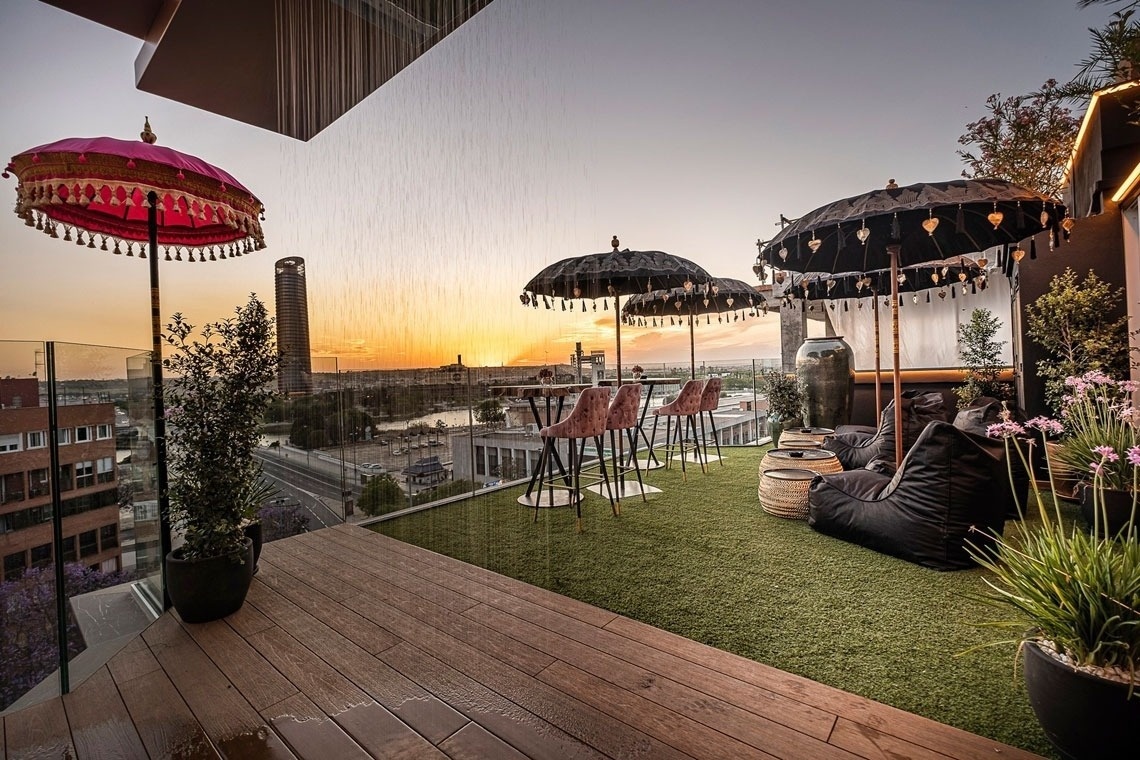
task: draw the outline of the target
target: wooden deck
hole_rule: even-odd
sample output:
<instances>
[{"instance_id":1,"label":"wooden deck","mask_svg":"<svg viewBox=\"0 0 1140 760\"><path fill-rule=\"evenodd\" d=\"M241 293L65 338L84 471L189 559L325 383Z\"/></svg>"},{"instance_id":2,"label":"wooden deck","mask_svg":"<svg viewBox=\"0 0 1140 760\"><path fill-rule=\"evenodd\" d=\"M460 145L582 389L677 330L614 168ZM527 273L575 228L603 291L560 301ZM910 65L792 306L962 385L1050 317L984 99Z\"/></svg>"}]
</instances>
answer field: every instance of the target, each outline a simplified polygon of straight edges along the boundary
<instances>
[{"instance_id":1,"label":"wooden deck","mask_svg":"<svg viewBox=\"0 0 1140 760\"><path fill-rule=\"evenodd\" d=\"M74 692L2 718L0 760L30 757L127 758L453 758L457 760L529 758L800 758L813 760L847 758L1028 758L1034 755L717 650L600 609L356 527L339 526L268 544L244 609L224 621L188 626L168 612Z\"/></svg>"}]
</instances>

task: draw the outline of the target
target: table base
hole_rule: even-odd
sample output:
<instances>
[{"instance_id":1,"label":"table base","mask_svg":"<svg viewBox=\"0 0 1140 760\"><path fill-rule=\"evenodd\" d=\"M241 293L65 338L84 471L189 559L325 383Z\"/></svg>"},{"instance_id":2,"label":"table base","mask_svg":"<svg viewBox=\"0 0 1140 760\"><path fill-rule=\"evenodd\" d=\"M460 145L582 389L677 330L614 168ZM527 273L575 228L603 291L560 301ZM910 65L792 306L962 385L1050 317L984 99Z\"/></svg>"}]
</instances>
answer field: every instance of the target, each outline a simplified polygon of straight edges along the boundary
<instances>
[{"instance_id":1,"label":"table base","mask_svg":"<svg viewBox=\"0 0 1140 760\"><path fill-rule=\"evenodd\" d=\"M573 492L565 489L553 489L544 488L540 497L537 491L529 495L525 494L517 498L517 502L532 509L536 508L536 500L538 508L545 508L571 506L575 503L576 499L572 498Z\"/></svg>"},{"instance_id":2,"label":"table base","mask_svg":"<svg viewBox=\"0 0 1140 760\"><path fill-rule=\"evenodd\" d=\"M643 495L642 487L634 478L627 475L627 479L625 483L616 485L612 484L615 497L621 499L639 498ZM601 483L593 486L589 486L586 490L608 498L608 494L605 484ZM662 490L653 486L646 484L644 486L644 493L647 497L658 493L662 493Z\"/></svg>"}]
</instances>

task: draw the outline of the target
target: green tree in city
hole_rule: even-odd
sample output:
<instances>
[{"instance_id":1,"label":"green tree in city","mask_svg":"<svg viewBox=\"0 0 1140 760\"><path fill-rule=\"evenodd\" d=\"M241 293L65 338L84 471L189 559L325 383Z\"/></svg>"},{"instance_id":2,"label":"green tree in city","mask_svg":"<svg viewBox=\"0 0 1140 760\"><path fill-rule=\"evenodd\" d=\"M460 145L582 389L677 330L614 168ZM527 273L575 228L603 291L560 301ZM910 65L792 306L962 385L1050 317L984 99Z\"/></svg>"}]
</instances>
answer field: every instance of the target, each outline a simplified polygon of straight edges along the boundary
<instances>
[{"instance_id":1,"label":"green tree in city","mask_svg":"<svg viewBox=\"0 0 1140 760\"><path fill-rule=\"evenodd\" d=\"M476 486L472 481L460 479L446 482L438 485L434 490L422 492L416 495L414 499L414 504L422 504L455 496L469 494L476 490Z\"/></svg>"},{"instance_id":2,"label":"green tree in city","mask_svg":"<svg viewBox=\"0 0 1140 760\"><path fill-rule=\"evenodd\" d=\"M378 516L401 508L406 502L405 494L400 486L391 475L383 474L370 479L364 487L356 506L368 516Z\"/></svg>"},{"instance_id":3,"label":"green tree in city","mask_svg":"<svg viewBox=\"0 0 1140 760\"><path fill-rule=\"evenodd\" d=\"M506 415L499 401L492 399L484 399L477 404L474 409L474 417L477 422L488 426L493 429L506 421Z\"/></svg>"},{"instance_id":4,"label":"green tree in city","mask_svg":"<svg viewBox=\"0 0 1140 760\"><path fill-rule=\"evenodd\" d=\"M953 389L960 408L967 407L982 395L1002 400L1012 400L1013 390L1008 383L999 380L1002 364L1001 358L1002 348L1006 342L995 339L1001 325L1000 321L989 309L977 308L971 312L970 320L958 327L959 356L965 375L965 383Z\"/></svg>"},{"instance_id":5,"label":"green tree in city","mask_svg":"<svg viewBox=\"0 0 1140 760\"><path fill-rule=\"evenodd\" d=\"M1055 79L1050 79L1035 92L1003 98L1000 93L991 94L985 103L988 115L966 125L966 132L957 141L966 148L957 151L967 167L962 173L962 177L1003 179L1050 196L1057 195L1080 122L1063 102L1064 96Z\"/></svg>"},{"instance_id":6,"label":"green tree in city","mask_svg":"<svg viewBox=\"0 0 1140 760\"><path fill-rule=\"evenodd\" d=\"M1046 402L1056 412L1060 412L1065 378L1099 370L1114 378L1126 377L1129 365L1127 316L1114 317L1124 296L1124 287L1114 288L1091 270L1079 284L1076 273L1069 267L1063 272L1053 277L1048 291L1026 307L1027 335L1049 355L1037 363L1036 374L1046 382Z\"/></svg>"}]
</instances>

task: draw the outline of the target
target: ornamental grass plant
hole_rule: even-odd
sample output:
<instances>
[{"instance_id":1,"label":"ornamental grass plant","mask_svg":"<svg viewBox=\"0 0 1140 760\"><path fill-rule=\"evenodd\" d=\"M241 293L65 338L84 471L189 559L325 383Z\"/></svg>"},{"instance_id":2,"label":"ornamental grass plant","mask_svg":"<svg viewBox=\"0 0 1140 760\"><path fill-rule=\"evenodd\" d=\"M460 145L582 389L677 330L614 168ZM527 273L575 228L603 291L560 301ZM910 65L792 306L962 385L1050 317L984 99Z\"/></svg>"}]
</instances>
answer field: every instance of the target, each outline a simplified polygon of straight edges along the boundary
<instances>
[{"instance_id":1,"label":"ornamental grass plant","mask_svg":"<svg viewBox=\"0 0 1140 760\"><path fill-rule=\"evenodd\" d=\"M971 555L990 575L984 579L988 591L979 597L987 603L1015 611L1016 618L986 623L989 627L1010 631L1017 643L1033 642L1077 667L1134 686L1140 659L1140 547L1134 523L1121 535L1108 535L1102 513L1091 532L1064 523L1057 497L1051 492L1048 506L1036 481L1031 480L1033 498L1037 501L1041 522L1030 527L1024 520L1018 522L1012 537L1000 538L992 549L971 548ZM1133 445L1123 464L1115 449L1124 439L1095 439L1097 426L1116 432L1117 407L1093 395L1074 400L1071 433L1079 427L1094 493L1102 493L1112 464L1114 477L1133 482L1140 456ZM1008 462L1014 455L1030 470L1028 435L1033 429L1047 434L1057 432L1061 423L1039 416L1022 425L1009 419L1008 411L1002 422L989 427L988 435L1005 439ZM1084 390L1110 387L1103 378ZM1045 454L1051 480L1052 464ZM1096 511L1103 513L1103 501L1099 502Z\"/></svg>"}]
</instances>

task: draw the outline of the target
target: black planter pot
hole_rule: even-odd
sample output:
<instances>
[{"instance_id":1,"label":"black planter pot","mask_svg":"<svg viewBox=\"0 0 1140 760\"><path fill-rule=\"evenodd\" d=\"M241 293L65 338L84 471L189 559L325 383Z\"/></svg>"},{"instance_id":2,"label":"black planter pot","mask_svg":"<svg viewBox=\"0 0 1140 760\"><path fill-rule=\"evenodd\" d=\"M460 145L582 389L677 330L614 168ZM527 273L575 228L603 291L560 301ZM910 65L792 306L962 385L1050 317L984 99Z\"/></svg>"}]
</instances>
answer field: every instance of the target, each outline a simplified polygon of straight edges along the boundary
<instances>
[{"instance_id":1,"label":"black planter pot","mask_svg":"<svg viewBox=\"0 0 1140 760\"><path fill-rule=\"evenodd\" d=\"M1116 757L1122 749L1135 744L1136 727L1140 722L1140 689L1129 699L1129 687L1125 684L1108 680L1074 669L1042 651L1038 645L1028 642L1024 648L1024 676L1031 706L1047 736L1065 759Z\"/></svg>"},{"instance_id":2,"label":"black planter pot","mask_svg":"<svg viewBox=\"0 0 1140 760\"><path fill-rule=\"evenodd\" d=\"M258 573L258 563L263 544L263 532L262 525L259 520L254 520L247 523L243 526L243 531L246 537L252 541L253 545L253 574Z\"/></svg>"},{"instance_id":3,"label":"black planter pot","mask_svg":"<svg viewBox=\"0 0 1140 760\"><path fill-rule=\"evenodd\" d=\"M252 579L254 563L253 542L246 538L246 553L243 562L238 562L226 557L214 557L198 560L187 560L180 558L178 549L166 556L166 574L167 590L174 607L185 623L200 623L220 619L237 611L242 606Z\"/></svg>"},{"instance_id":4,"label":"black planter pot","mask_svg":"<svg viewBox=\"0 0 1140 760\"><path fill-rule=\"evenodd\" d=\"M1125 491L1103 490L1102 497L1104 511L1101 515L1102 535L1115 536L1128 527L1131 518L1133 505L1133 493ZM1080 509L1082 516L1092 532L1095 524L1094 489L1086 484L1081 484L1078 488L1078 495L1080 499ZM1140 505L1137 510L1140 517Z\"/></svg>"}]
</instances>

